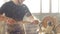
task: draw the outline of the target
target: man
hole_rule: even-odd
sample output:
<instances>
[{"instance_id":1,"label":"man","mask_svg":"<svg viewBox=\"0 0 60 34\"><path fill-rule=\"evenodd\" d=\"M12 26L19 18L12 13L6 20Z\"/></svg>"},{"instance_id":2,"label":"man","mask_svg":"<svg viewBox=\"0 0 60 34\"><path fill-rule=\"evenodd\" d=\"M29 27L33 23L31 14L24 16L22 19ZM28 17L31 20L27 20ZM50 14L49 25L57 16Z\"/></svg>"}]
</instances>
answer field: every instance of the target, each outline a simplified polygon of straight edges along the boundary
<instances>
[{"instance_id":1,"label":"man","mask_svg":"<svg viewBox=\"0 0 60 34\"><path fill-rule=\"evenodd\" d=\"M12 0L12 1L5 3L1 8L0 14L1 13L5 13L6 16L14 19L17 21L19 21L23 20L24 15L28 14L27 15L28 17L32 16L28 9L26 5L22 4L24 0Z\"/></svg>"},{"instance_id":2,"label":"man","mask_svg":"<svg viewBox=\"0 0 60 34\"><path fill-rule=\"evenodd\" d=\"M25 0L11 0L11 1L5 3L5 4L3 4L3 6L1 7L1 9L0 9L0 14L2 14L5 13L5 16L9 17L9 18L11 18L15 20L18 22L23 20L24 15L25 15L31 19L31 21L35 22L33 16L31 14L29 10L25 4L23 4L23 3ZM19 27L21 28L18 24L19 27L16 27L17 29L14 31L9 32L10 34L17 34L16 32L21 32L19 34L23 34L25 32L21 30L21 29L19 30ZM20 31L21 30L21 31ZM21 31L22 31L22 32ZM11 32L12 32L12 33Z\"/></svg>"}]
</instances>

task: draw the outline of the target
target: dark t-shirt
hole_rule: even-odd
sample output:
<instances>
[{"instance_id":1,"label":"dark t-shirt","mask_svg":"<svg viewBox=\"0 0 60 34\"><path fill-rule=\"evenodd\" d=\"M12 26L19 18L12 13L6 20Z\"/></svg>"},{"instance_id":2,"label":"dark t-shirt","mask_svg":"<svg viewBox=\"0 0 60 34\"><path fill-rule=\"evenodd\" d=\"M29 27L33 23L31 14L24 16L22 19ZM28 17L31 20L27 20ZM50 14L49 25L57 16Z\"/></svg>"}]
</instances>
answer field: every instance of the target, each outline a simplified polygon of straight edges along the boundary
<instances>
[{"instance_id":1,"label":"dark t-shirt","mask_svg":"<svg viewBox=\"0 0 60 34\"><path fill-rule=\"evenodd\" d=\"M10 2L6 2L5 5L4 3L0 10L1 15L3 13L5 13L6 16L14 19L18 21L23 20L24 15L27 13L27 16L30 16L31 14L26 5L22 4L24 5L15 5L12 1L8 1Z\"/></svg>"}]
</instances>

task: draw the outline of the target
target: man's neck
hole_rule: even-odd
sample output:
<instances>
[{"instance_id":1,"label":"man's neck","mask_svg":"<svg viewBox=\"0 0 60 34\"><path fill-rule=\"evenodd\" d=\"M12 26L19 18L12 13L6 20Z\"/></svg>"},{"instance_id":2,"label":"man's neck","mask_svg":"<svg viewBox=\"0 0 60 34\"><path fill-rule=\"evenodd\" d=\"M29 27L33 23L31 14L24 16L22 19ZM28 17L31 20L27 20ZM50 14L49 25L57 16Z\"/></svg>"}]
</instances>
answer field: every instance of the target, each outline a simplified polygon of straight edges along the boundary
<instances>
[{"instance_id":1,"label":"man's neck","mask_svg":"<svg viewBox=\"0 0 60 34\"><path fill-rule=\"evenodd\" d=\"M13 0L13 3L16 5L21 5L23 4Z\"/></svg>"}]
</instances>

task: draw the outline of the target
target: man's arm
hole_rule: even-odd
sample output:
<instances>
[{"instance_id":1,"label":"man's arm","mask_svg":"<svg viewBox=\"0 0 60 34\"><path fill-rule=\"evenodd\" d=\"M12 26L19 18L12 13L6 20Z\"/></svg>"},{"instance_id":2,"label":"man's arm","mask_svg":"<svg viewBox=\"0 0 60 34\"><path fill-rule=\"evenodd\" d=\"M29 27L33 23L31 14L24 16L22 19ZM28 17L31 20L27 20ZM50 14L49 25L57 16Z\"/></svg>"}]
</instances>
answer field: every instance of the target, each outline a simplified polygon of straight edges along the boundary
<instances>
[{"instance_id":1,"label":"man's arm","mask_svg":"<svg viewBox=\"0 0 60 34\"><path fill-rule=\"evenodd\" d=\"M27 18L27 21L30 21L31 23L38 24L39 21L35 19L33 15L31 13L28 8L26 8L26 12L25 16L27 16L26 20Z\"/></svg>"},{"instance_id":2,"label":"man's arm","mask_svg":"<svg viewBox=\"0 0 60 34\"><path fill-rule=\"evenodd\" d=\"M6 3L2 5L0 9L0 15L6 14L5 13L5 12L7 9L7 3Z\"/></svg>"},{"instance_id":3,"label":"man's arm","mask_svg":"<svg viewBox=\"0 0 60 34\"><path fill-rule=\"evenodd\" d=\"M34 18L35 17L31 15L27 17L27 21L28 21L34 24L38 24L39 22L39 20Z\"/></svg>"},{"instance_id":4,"label":"man's arm","mask_svg":"<svg viewBox=\"0 0 60 34\"><path fill-rule=\"evenodd\" d=\"M25 19L27 18L28 21L33 21L34 18L26 5L24 5L25 7L25 14L26 18Z\"/></svg>"}]
</instances>

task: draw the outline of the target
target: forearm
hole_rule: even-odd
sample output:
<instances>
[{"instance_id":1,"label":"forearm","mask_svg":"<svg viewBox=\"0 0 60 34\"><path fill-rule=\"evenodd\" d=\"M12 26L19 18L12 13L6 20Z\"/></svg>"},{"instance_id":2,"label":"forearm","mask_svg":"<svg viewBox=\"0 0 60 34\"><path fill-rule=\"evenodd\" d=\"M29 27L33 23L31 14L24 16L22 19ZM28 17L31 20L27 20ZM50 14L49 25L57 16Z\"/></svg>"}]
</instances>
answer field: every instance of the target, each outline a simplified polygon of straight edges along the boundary
<instances>
[{"instance_id":1,"label":"forearm","mask_svg":"<svg viewBox=\"0 0 60 34\"><path fill-rule=\"evenodd\" d=\"M34 19L34 17L32 16L27 16L29 17L25 16L23 20L26 21L32 22Z\"/></svg>"},{"instance_id":2,"label":"forearm","mask_svg":"<svg viewBox=\"0 0 60 34\"><path fill-rule=\"evenodd\" d=\"M34 19L34 17L33 16L30 16L29 15L28 20L32 22Z\"/></svg>"}]
</instances>

